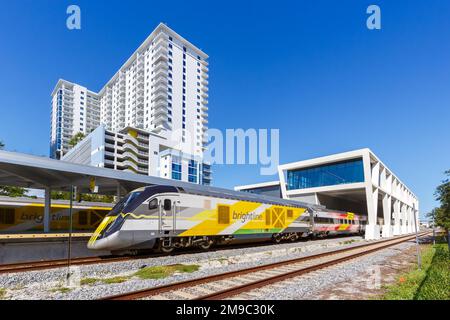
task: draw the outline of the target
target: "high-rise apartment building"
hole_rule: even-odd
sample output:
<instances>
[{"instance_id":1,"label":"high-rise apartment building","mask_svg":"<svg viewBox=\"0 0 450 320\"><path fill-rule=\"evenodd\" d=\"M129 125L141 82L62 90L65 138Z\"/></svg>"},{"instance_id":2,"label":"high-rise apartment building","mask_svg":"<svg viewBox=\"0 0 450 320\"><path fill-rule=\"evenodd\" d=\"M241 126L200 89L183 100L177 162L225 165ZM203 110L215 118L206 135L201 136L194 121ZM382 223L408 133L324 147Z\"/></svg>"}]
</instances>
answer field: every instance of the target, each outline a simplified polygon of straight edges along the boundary
<instances>
[{"instance_id":1,"label":"high-rise apartment building","mask_svg":"<svg viewBox=\"0 0 450 320\"><path fill-rule=\"evenodd\" d=\"M208 68L207 55L164 24L159 25L97 94L79 85L63 80L59 81L52 94L52 113L51 158L61 158L69 149L68 141L76 132L88 133L101 123L108 130L117 132L128 126L153 132L165 137L179 140L178 148L184 153L201 157L205 148L208 119Z\"/></svg>"},{"instance_id":2,"label":"high-rise apartment building","mask_svg":"<svg viewBox=\"0 0 450 320\"><path fill-rule=\"evenodd\" d=\"M78 132L88 135L101 124L107 135L116 134L123 135L127 128L133 128L142 133L148 132L150 140L150 148L153 140L163 143L158 148L154 147L149 159L140 159L147 162L154 156L158 156L158 161L150 161L150 167L145 167L141 161L131 164L132 160L121 157L113 159L108 158L109 154L103 154L103 160L97 162L93 165L110 167L110 162L114 161L114 168L120 170L130 170L137 173L154 175L199 183L209 184L209 166L202 163L203 155L207 141L206 132L208 128L208 56L202 51L164 24L159 25L97 94L77 84L63 80L59 80L52 94L51 158L78 161L85 156L78 156L75 152L82 152L81 147L70 152L69 140ZM186 172L178 172L176 168L184 168ZM206 179L202 174L206 167Z\"/></svg>"},{"instance_id":3,"label":"high-rise apartment building","mask_svg":"<svg viewBox=\"0 0 450 320\"><path fill-rule=\"evenodd\" d=\"M59 80L52 94L51 133L51 140L50 153L53 158L61 158L63 154L67 153L70 147L69 142L73 136L79 132L86 134L90 132L100 125L100 100L98 94L89 90L85 87L63 80Z\"/></svg>"}]
</instances>

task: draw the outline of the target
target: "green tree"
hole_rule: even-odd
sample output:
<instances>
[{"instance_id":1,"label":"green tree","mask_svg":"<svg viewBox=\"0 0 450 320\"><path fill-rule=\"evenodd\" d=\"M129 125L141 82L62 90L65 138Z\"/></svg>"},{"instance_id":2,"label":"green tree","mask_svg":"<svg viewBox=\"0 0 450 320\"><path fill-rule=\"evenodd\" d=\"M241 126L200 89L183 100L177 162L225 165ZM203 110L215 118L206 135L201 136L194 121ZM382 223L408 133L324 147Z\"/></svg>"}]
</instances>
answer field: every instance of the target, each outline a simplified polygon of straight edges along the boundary
<instances>
[{"instance_id":1,"label":"green tree","mask_svg":"<svg viewBox=\"0 0 450 320\"><path fill-rule=\"evenodd\" d=\"M7 186L0 186L0 194L1 196L16 197L22 197L26 196L27 192L26 188Z\"/></svg>"},{"instance_id":2,"label":"green tree","mask_svg":"<svg viewBox=\"0 0 450 320\"><path fill-rule=\"evenodd\" d=\"M445 174L447 178L443 180L441 184L436 188L435 195L436 200L440 202L440 207L434 209L426 215L433 220L433 223L437 226L442 227L446 231L449 250L450 250L450 178L450 170L446 170Z\"/></svg>"},{"instance_id":3,"label":"green tree","mask_svg":"<svg viewBox=\"0 0 450 320\"><path fill-rule=\"evenodd\" d=\"M3 142L3 141L0 140L0 150L4 149L5 145Z\"/></svg>"},{"instance_id":4,"label":"green tree","mask_svg":"<svg viewBox=\"0 0 450 320\"><path fill-rule=\"evenodd\" d=\"M114 201L114 196L103 195L93 194L80 194L78 199L79 201L96 202L113 203ZM70 194L69 192L59 191L52 191L51 196L52 200L70 200Z\"/></svg>"},{"instance_id":5,"label":"green tree","mask_svg":"<svg viewBox=\"0 0 450 320\"><path fill-rule=\"evenodd\" d=\"M78 132L71 138L68 144L72 147L76 146L79 142L85 138L85 136L82 132Z\"/></svg>"}]
</instances>

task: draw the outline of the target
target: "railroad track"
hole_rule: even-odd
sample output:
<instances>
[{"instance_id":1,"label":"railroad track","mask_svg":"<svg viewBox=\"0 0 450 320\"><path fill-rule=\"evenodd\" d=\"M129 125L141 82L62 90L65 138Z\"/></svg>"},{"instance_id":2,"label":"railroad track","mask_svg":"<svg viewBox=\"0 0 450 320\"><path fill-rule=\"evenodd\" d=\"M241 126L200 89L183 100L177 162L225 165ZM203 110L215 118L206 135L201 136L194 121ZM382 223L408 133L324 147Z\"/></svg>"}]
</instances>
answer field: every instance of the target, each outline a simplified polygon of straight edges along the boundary
<instances>
[{"instance_id":1,"label":"railroad track","mask_svg":"<svg viewBox=\"0 0 450 320\"><path fill-rule=\"evenodd\" d=\"M49 260L26 262L10 264L0 264L0 274L11 273L17 273L29 271L34 271L57 268L64 267L68 265L67 259L57 259L53 260ZM71 265L84 265L127 261L135 259L155 258L168 255L164 253L150 253L148 254L143 254L132 256L101 256L91 257L71 258ZM231 244L227 246L219 246L211 250L216 251L231 249L236 249L248 247L248 243L243 244ZM173 253L170 255L176 255L190 253L199 253L204 252L204 250L198 249L191 249ZM259 243L250 243L252 247L268 245L267 241Z\"/></svg>"},{"instance_id":2,"label":"railroad track","mask_svg":"<svg viewBox=\"0 0 450 320\"><path fill-rule=\"evenodd\" d=\"M48 269L64 267L68 265L67 259L62 259L58 260L39 261L9 264L0 265L0 274L9 273L17 273L29 271L43 270ZM96 256L98 257L93 257L75 258L71 259L71 266L80 265L84 265L115 262L125 261L133 259L141 259L146 257L138 256L132 256L134 257L126 256L121 257L113 256Z\"/></svg>"},{"instance_id":3,"label":"railroad track","mask_svg":"<svg viewBox=\"0 0 450 320\"><path fill-rule=\"evenodd\" d=\"M264 265L250 268L183 281L161 286L102 298L99 300L132 300L141 299L166 300L217 300L235 297L240 294L276 283L350 260L384 249L415 238L415 235L409 235L387 240L376 241L371 243L314 255ZM424 232L419 235L422 236L426 235L430 232Z\"/></svg>"}]
</instances>

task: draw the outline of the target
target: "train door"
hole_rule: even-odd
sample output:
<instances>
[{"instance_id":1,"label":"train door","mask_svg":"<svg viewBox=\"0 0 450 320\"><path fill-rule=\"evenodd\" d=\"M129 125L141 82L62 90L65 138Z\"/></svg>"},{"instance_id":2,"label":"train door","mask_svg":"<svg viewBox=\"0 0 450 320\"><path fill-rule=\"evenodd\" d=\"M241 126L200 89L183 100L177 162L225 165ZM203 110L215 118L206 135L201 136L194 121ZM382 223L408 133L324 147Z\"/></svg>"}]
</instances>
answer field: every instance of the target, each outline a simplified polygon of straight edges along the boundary
<instances>
[{"instance_id":1,"label":"train door","mask_svg":"<svg viewBox=\"0 0 450 320\"><path fill-rule=\"evenodd\" d=\"M160 202L160 231L163 233L167 233L171 231L175 231L176 227L176 218L179 211L179 196L175 195L162 196Z\"/></svg>"}]
</instances>

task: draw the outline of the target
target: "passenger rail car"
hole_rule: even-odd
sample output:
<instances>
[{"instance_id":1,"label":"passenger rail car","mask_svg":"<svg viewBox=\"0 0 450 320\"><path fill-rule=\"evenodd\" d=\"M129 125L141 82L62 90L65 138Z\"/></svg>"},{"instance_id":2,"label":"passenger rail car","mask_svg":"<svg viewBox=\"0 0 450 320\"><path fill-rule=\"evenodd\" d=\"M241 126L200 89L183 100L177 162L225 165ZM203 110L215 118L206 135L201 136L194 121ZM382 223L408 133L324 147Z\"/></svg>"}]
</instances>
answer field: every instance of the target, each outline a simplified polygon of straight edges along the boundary
<instances>
[{"instance_id":1,"label":"passenger rail car","mask_svg":"<svg viewBox=\"0 0 450 320\"><path fill-rule=\"evenodd\" d=\"M318 210L314 212L314 216L312 230L313 235L321 237L330 235L347 234L361 234L365 231L365 227L367 218L364 216L358 215L351 212L339 212L331 210Z\"/></svg>"},{"instance_id":2,"label":"passenger rail car","mask_svg":"<svg viewBox=\"0 0 450 320\"><path fill-rule=\"evenodd\" d=\"M146 249L155 249L165 252L169 252L176 248L197 246L203 249L209 249L213 244L224 243L237 239L263 239L272 238L276 243L285 240L294 241L301 237L305 237L311 235L313 231L313 222L315 206L300 202L258 195L232 191L196 187L186 188L158 185L138 189L130 193L116 205L95 231L88 244L88 249L109 250L115 253L124 252L135 252Z\"/></svg>"},{"instance_id":3,"label":"passenger rail car","mask_svg":"<svg viewBox=\"0 0 450 320\"><path fill-rule=\"evenodd\" d=\"M231 191L227 194L208 190L180 188L168 186L152 186L136 190L123 199L116 206L100 225L89 242L88 247L92 249L114 250L143 249L158 248L166 253L178 247L199 246L204 249L208 249L213 243L222 243L234 239L242 239L271 237L275 234L278 241L287 236L295 240L303 234L307 235L310 230L310 213L309 206L298 202L259 196L250 194L246 195Z\"/></svg>"},{"instance_id":4,"label":"passenger rail car","mask_svg":"<svg viewBox=\"0 0 450 320\"><path fill-rule=\"evenodd\" d=\"M42 232L44 228L43 224L44 210L44 204L42 199L0 197L0 233L5 234L27 232ZM106 204L84 202L73 204L73 231L81 231L90 232L94 231L112 208L112 204ZM60 200L53 200L50 212L50 229L53 231L68 231L69 227L69 206L68 201Z\"/></svg>"}]
</instances>

